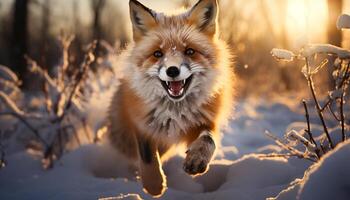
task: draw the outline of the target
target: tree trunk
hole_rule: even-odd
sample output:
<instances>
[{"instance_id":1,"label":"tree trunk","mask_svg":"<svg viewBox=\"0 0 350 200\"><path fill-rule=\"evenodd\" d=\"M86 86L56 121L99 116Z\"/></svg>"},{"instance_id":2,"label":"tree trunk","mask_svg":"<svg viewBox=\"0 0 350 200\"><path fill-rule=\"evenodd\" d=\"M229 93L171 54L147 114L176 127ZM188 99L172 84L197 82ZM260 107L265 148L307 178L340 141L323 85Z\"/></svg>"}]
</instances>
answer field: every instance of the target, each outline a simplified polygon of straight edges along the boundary
<instances>
[{"instance_id":1,"label":"tree trunk","mask_svg":"<svg viewBox=\"0 0 350 200\"><path fill-rule=\"evenodd\" d=\"M19 74L20 78L24 81L27 73L26 65L26 61L24 57L25 54L27 54L28 25L28 8L29 0L16 0L14 4L14 10L12 30L12 37L11 44L12 42L11 57L12 69Z\"/></svg>"},{"instance_id":2,"label":"tree trunk","mask_svg":"<svg viewBox=\"0 0 350 200\"><path fill-rule=\"evenodd\" d=\"M42 13L41 32L41 38L42 38L40 46L40 66L44 67L45 69L49 70L49 63L48 59L49 43L50 42L49 39L50 23L51 9L51 0L46 0L46 1L42 3Z\"/></svg>"},{"instance_id":3,"label":"tree trunk","mask_svg":"<svg viewBox=\"0 0 350 200\"><path fill-rule=\"evenodd\" d=\"M342 9L343 1L341 0L328 0L328 28L327 32L328 38L328 43L341 47L342 45L342 32L336 28L336 23L338 18L342 13ZM328 80L329 78L328 85L329 89L334 88L334 82L332 74L333 72L333 64L336 58L335 56L329 56L329 65L327 69L328 69Z\"/></svg>"},{"instance_id":4,"label":"tree trunk","mask_svg":"<svg viewBox=\"0 0 350 200\"><path fill-rule=\"evenodd\" d=\"M102 10L105 4L105 0L92 0L92 5L94 14L93 29L93 35L94 39L95 39L99 40L101 37L101 29L100 20L102 12Z\"/></svg>"},{"instance_id":5,"label":"tree trunk","mask_svg":"<svg viewBox=\"0 0 350 200\"><path fill-rule=\"evenodd\" d=\"M340 16L342 12L342 7L343 1L341 0L328 0L328 10L329 14L328 19L329 19L328 24L328 43L335 45L340 47L342 42L342 35L341 31L336 28L336 23L338 16Z\"/></svg>"},{"instance_id":6,"label":"tree trunk","mask_svg":"<svg viewBox=\"0 0 350 200\"><path fill-rule=\"evenodd\" d=\"M93 39L96 40L96 47L94 51L94 53L96 57L97 58L100 56L100 49L101 51L100 42L102 36L101 23L101 21L100 23L103 8L105 5L106 1L104 0L92 0L92 7L94 15L93 28ZM97 64L96 62L97 60L96 58L93 64L92 62L92 66L93 70L96 70Z\"/></svg>"}]
</instances>

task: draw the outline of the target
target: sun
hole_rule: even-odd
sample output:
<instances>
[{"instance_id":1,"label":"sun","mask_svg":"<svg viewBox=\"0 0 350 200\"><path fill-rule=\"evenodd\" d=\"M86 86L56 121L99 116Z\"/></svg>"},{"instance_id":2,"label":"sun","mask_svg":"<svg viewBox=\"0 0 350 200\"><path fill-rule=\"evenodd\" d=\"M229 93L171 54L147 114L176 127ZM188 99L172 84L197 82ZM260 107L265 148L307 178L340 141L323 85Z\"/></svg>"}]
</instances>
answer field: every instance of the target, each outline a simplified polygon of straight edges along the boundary
<instances>
[{"instance_id":1,"label":"sun","mask_svg":"<svg viewBox=\"0 0 350 200\"><path fill-rule=\"evenodd\" d=\"M307 8L306 1L302 0L289 0L287 4L287 19L288 19L290 23L287 24L295 24L295 22L297 26L306 26L307 18Z\"/></svg>"},{"instance_id":2,"label":"sun","mask_svg":"<svg viewBox=\"0 0 350 200\"><path fill-rule=\"evenodd\" d=\"M312 42L320 42L325 39L325 35L326 31L328 15L327 6L327 0L288 0L287 5L286 21L285 25L288 32L288 36L291 42L295 44L294 46L300 47L303 43Z\"/></svg>"}]
</instances>

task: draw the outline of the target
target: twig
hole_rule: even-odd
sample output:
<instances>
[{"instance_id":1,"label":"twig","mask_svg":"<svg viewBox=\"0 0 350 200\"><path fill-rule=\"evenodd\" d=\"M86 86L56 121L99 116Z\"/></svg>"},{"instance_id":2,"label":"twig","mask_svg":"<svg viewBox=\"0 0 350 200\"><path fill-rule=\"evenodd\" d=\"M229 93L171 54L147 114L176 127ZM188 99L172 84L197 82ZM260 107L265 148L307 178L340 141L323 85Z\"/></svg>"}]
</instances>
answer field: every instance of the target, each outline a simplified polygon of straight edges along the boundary
<instances>
[{"instance_id":1,"label":"twig","mask_svg":"<svg viewBox=\"0 0 350 200\"><path fill-rule=\"evenodd\" d=\"M50 98L49 91L49 87L47 83L45 81L43 84L43 88L42 88L44 92L45 100L45 106L47 113L51 113L52 109L52 99Z\"/></svg>"},{"instance_id":2,"label":"twig","mask_svg":"<svg viewBox=\"0 0 350 200\"><path fill-rule=\"evenodd\" d=\"M317 162L317 160L315 160L310 157L304 155L301 157L300 156L299 154L288 153L284 154L270 153L272 154L266 154L258 155L259 158L266 158L273 157L271 158L276 157L281 157L286 158L293 157L303 158L308 160L312 162Z\"/></svg>"},{"instance_id":3,"label":"twig","mask_svg":"<svg viewBox=\"0 0 350 200\"><path fill-rule=\"evenodd\" d=\"M2 144L2 140L4 136L4 134L2 130L0 133L0 169L4 168L7 164L5 157L4 145Z\"/></svg>"},{"instance_id":4,"label":"twig","mask_svg":"<svg viewBox=\"0 0 350 200\"><path fill-rule=\"evenodd\" d=\"M331 99L330 97L325 104L321 107L321 108L322 113L333 101L332 97Z\"/></svg>"},{"instance_id":5,"label":"twig","mask_svg":"<svg viewBox=\"0 0 350 200\"><path fill-rule=\"evenodd\" d=\"M313 74L317 74L319 70L323 68L325 65L326 67L326 65L328 62L328 60L326 59L322 61L322 63L317 66L311 73L313 76Z\"/></svg>"},{"instance_id":6,"label":"twig","mask_svg":"<svg viewBox=\"0 0 350 200\"><path fill-rule=\"evenodd\" d=\"M20 90L18 87L18 85L15 85L17 84L10 81L4 79L0 77L0 86L2 86L2 88L6 88L16 92L19 92Z\"/></svg>"},{"instance_id":7,"label":"twig","mask_svg":"<svg viewBox=\"0 0 350 200\"><path fill-rule=\"evenodd\" d=\"M317 149L316 150L316 145L315 145L303 136L298 133L297 131L293 130L292 130L285 135L285 136L289 141L294 140L292 141L297 141L305 146L310 152L314 153Z\"/></svg>"},{"instance_id":8,"label":"twig","mask_svg":"<svg viewBox=\"0 0 350 200\"><path fill-rule=\"evenodd\" d=\"M43 70L40 66L38 66L36 62L29 57L30 56L25 55L25 59L26 59L29 66L30 66L29 69L33 72L37 73L38 74L52 87L57 89L57 88L54 81L47 72L48 71Z\"/></svg>"},{"instance_id":9,"label":"twig","mask_svg":"<svg viewBox=\"0 0 350 200\"><path fill-rule=\"evenodd\" d=\"M1 91L0 92L0 101L4 103L11 112L15 113L20 116L24 118L28 118L38 120L42 120L44 117L40 115L34 114L28 114L23 111L19 108L18 107L15 103L8 95Z\"/></svg>"},{"instance_id":10,"label":"twig","mask_svg":"<svg viewBox=\"0 0 350 200\"><path fill-rule=\"evenodd\" d=\"M345 141L346 140L345 129L345 122L344 107L344 100L345 92L345 88L343 85L342 92L340 106L340 112L341 122L340 120L341 124L342 136L342 141Z\"/></svg>"},{"instance_id":11,"label":"twig","mask_svg":"<svg viewBox=\"0 0 350 200\"><path fill-rule=\"evenodd\" d=\"M344 101L345 95L346 90L347 86L347 84L346 86L348 75L349 77L350 62L348 62L344 74L340 83L337 87L336 89L341 88L342 90L340 101L340 109L339 107L340 113L340 119L338 118L334 115L337 120L341 123L342 137L342 141L344 141L346 140L345 127L345 120L344 109L344 105L345 99ZM331 108L330 110L332 111Z\"/></svg>"},{"instance_id":12,"label":"twig","mask_svg":"<svg viewBox=\"0 0 350 200\"><path fill-rule=\"evenodd\" d=\"M338 85L336 89L343 87L343 85L347 79L349 75L348 72L349 74L350 64L350 60L347 65L346 69L344 73L344 76L343 76L341 81L339 85Z\"/></svg>"},{"instance_id":13,"label":"twig","mask_svg":"<svg viewBox=\"0 0 350 200\"><path fill-rule=\"evenodd\" d=\"M303 157L304 154L298 150L286 144L279 138L274 135L268 131L265 131L265 133L266 135L274 140L276 144L282 148L291 152L294 154L299 154L300 157Z\"/></svg>"},{"instance_id":14,"label":"twig","mask_svg":"<svg viewBox=\"0 0 350 200\"><path fill-rule=\"evenodd\" d=\"M318 115L320 119L325 133L329 142L329 144L332 150L334 147L334 145L329 134L328 129L325 122L322 111L321 112L321 107L317 98L315 90L313 81L310 70L309 62L307 57L304 59L306 59L307 75L307 79L309 87L311 91L312 96L315 104Z\"/></svg>"},{"instance_id":15,"label":"twig","mask_svg":"<svg viewBox=\"0 0 350 200\"><path fill-rule=\"evenodd\" d=\"M9 115L17 118L18 119L28 127L34 134L42 143L47 149L49 146L45 140L41 137L39 131L35 128L22 116L14 112L0 112L0 115Z\"/></svg>"},{"instance_id":16,"label":"twig","mask_svg":"<svg viewBox=\"0 0 350 200\"><path fill-rule=\"evenodd\" d=\"M318 158L320 158L319 150L317 145L316 141L315 141L311 131L310 122L309 114L307 106L305 99L302 102L304 106L305 113L305 117L307 122L307 128L306 133L308 134L309 138L313 144L314 144L316 148L315 152Z\"/></svg>"},{"instance_id":17,"label":"twig","mask_svg":"<svg viewBox=\"0 0 350 200\"><path fill-rule=\"evenodd\" d=\"M61 34L59 38L59 40L62 46L62 62L60 66L60 68L57 79L58 83L59 86L64 85L64 75L66 72L68 68L69 64L69 60L68 49L75 37L76 36L70 35L72 36L65 36L65 35L62 31Z\"/></svg>"},{"instance_id":18,"label":"twig","mask_svg":"<svg viewBox=\"0 0 350 200\"><path fill-rule=\"evenodd\" d=\"M75 78L75 83L70 93L67 101L63 109L62 115L58 117L59 122L60 121L63 121L62 120L71 106L73 98L78 90L80 84L85 77L86 74L88 70L88 68L94 60L95 59L93 55L91 53L95 47L95 45L92 45L92 46L88 52L87 55L85 55L84 61L81 67L81 68Z\"/></svg>"},{"instance_id":19,"label":"twig","mask_svg":"<svg viewBox=\"0 0 350 200\"><path fill-rule=\"evenodd\" d=\"M336 120L340 122L341 120L336 114L333 110L329 104L327 107L330 112Z\"/></svg>"}]
</instances>

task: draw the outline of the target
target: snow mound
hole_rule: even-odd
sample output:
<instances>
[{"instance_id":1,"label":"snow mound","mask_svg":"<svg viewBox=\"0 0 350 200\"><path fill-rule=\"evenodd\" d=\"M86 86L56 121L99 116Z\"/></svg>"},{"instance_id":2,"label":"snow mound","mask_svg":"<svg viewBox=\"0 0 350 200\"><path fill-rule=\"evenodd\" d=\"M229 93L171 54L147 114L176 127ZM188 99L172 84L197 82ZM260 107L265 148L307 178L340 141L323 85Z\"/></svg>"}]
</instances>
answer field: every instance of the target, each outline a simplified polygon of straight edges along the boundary
<instances>
[{"instance_id":1,"label":"snow mound","mask_svg":"<svg viewBox=\"0 0 350 200\"><path fill-rule=\"evenodd\" d=\"M226 181L215 193L210 196L214 197L208 199L231 199L231 198L252 200L259 199L265 199L273 194L277 194L291 182L296 177L302 176L303 170L307 169L307 165L301 164L299 159L289 162L285 159L281 158L267 158L260 154L250 154L237 160L230 166L227 174Z\"/></svg>"},{"instance_id":2,"label":"snow mound","mask_svg":"<svg viewBox=\"0 0 350 200\"><path fill-rule=\"evenodd\" d=\"M350 165L350 161L348 158L350 154L350 141L348 141L338 145L334 150L330 152L321 159L321 161L311 167L310 171L307 171L303 179L298 181L297 184L293 184L288 188L280 193L276 198L271 198L269 199L286 200L293 200L297 199L308 200L316 199L321 200L335 199L340 200L345 200L350 198L350 170L349 172Z\"/></svg>"}]
</instances>

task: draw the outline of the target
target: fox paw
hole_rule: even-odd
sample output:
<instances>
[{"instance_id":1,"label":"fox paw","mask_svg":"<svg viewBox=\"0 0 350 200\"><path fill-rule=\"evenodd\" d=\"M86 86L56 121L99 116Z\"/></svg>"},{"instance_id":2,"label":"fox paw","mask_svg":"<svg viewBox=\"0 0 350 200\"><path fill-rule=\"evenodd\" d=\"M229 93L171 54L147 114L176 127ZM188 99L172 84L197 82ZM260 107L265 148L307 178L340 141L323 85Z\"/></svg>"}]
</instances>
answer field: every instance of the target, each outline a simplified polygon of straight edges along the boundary
<instances>
[{"instance_id":1,"label":"fox paw","mask_svg":"<svg viewBox=\"0 0 350 200\"><path fill-rule=\"evenodd\" d=\"M200 149L196 150L189 150L187 151L187 155L185 159L183 167L185 172L191 175L195 175L203 173L207 170L210 159L207 158Z\"/></svg>"},{"instance_id":2,"label":"fox paw","mask_svg":"<svg viewBox=\"0 0 350 200\"><path fill-rule=\"evenodd\" d=\"M154 197L158 197L162 195L166 189L165 183L161 180L154 182L149 184L149 183L143 185L144 189L145 192L153 196Z\"/></svg>"},{"instance_id":3,"label":"fox paw","mask_svg":"<svg viewBox=\"0 0 350 200\"><path fill-rule=\"evenodd\" d=\"M186 153L187 154L184 162L184 166L183 167L185 172L191 175L195 175L203 173L208 169L208 165L212 157L215 150L215 144L209 133L204 132L204 133L192 143Z\"/></svg>"}]
</instances>

